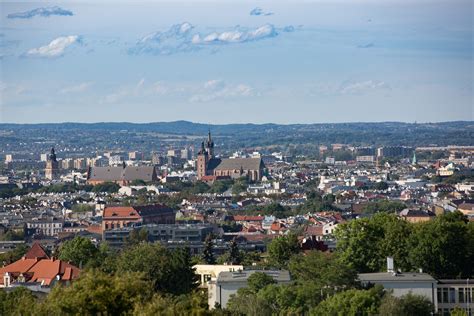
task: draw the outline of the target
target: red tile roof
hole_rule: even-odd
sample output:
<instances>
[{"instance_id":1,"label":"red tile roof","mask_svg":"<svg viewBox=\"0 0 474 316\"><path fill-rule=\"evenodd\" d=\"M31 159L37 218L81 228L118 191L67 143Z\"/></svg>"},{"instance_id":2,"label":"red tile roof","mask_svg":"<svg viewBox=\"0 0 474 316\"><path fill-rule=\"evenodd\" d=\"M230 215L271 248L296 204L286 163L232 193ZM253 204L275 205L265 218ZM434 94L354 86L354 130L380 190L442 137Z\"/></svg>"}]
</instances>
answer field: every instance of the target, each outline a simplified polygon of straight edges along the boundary
<instances>
[{"instance_id":1,"label":"red tile roof","mask_svg":"<svg viewBox=\"0 0 474 316\"><path fill-rule=\"evenodd\" d=\"M24 256L26 259L36 259L34 258L41 259L49 259L49 257L39 243L35 242L31 248L29 250Z\"/></svg>"},{"instance_id":2,"label":"red tile roof","mask_svg":"<svg viewBox=\"0 0 474 316\"><path fill-rule=\"evenodd\" d=\"M28 259L24 257L23 258L15 262L0 269L0 284L3 284L4 280L3 276L7 273L11 274L13 277L22 274L29 277L28 282L40 282L44 285L49 286L55 279L59 275L61 281L70 281L77 278L80 273L80 269L66 262L52 258L53 259Z\"/></svg>"},{"instance_id":3,"label":"red tile roof","mask_svg":"<svg viewBox=\"0 0 474 316\"><path fill-rule=\"evenodd\" d=\"M236 221L263 221L264 217L262 216L253 216L239 215L235 215L234 217L233 215L233 220Z\"/></svg>"}]
</instances>

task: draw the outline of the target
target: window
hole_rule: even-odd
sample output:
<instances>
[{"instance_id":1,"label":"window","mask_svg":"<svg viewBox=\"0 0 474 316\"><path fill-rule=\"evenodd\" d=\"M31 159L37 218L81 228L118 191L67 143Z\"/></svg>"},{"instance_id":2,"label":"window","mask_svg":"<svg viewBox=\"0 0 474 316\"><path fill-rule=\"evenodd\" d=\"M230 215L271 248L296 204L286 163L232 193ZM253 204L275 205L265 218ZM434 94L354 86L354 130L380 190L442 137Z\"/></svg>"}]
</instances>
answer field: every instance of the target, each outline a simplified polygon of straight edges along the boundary
<instances>
[{"instance_id":1,"label":"window","mask_svg":"<svg viewBox=\"0 0 474 316\"><path fill-rule=\"evenodd\" d=\"M442 303L442 290L441 288L437 288L437 301L438 303ZM441 311L438 313L441 314Z\"/></svg>"},{"instance_id":2,"label":"window","mask_svg":"<svg viewBox=\"0 0 474 316\"><path fill-rule=\"evenodd\" d=\"M463 303L465 302L464 297L464 288L459 288L458 291L458 301L459 303Z\"/></svg>"},{"instance_id":3,"label":"window","mask_svg":"<svg viewBox=\"0 0 474 316\"><path fill-rule=\"evenodd\" d=\"M449 303L455 303L455 288L450 288L449 291Z\"/></svg>"},{"instance_id":4,"label":"window","mask_svg":"<svg viewBox=\"0 0 474 316\"><path fill-rule=\"evenodd\" d=\"M448 288L444 288L442 289L443 293L443 297L442 302L444 303L448 303Z\"/></svg>"}]
</instances>

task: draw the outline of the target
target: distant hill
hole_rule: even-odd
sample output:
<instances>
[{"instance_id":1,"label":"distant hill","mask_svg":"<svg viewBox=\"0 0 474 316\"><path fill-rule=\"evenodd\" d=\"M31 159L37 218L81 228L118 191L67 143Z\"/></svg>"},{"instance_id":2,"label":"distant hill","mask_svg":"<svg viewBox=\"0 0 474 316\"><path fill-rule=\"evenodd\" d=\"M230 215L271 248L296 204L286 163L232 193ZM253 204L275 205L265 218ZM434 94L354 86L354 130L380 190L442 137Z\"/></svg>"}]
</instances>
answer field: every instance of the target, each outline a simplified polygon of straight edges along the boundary
<instances>
[{"instance_id":1,"label":"distant hill","mask_svg":"<svg viewBox=\"0 0 474 316\"><path fill-rule=\"evenodd\" d=\"M137 124L125 122L34 124L0 124L0 148L20 149L19 143L32 149L47 147L54 143L64 147L77 146L85 148L114 148L152 150L157 147L169 146L174 140L178 145L192 143L198 146L200 140L205 138L209 129L222 148L233 149L275 145L279 146L302 145L314 147L319 144L343 143L357 145L372 145L376 146L391 145L423 146L432 145L474 145L474 121L465 121L430 123L404 123L400 122L307 124L220 124L222 125L196 123L184 121ZM41 147L43 143L48 144Z\"/></svg>"}]
</instances>

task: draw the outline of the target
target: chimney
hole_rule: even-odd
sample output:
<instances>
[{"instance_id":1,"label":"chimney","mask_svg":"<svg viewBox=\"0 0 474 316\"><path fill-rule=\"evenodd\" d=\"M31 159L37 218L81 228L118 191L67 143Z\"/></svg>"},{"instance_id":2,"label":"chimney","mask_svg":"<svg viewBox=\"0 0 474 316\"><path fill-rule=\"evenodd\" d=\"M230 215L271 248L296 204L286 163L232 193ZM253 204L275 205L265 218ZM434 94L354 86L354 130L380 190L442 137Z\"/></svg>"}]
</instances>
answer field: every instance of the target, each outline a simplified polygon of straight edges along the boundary
<instances>
[{"instance_id":1,"label":"chimney","mask_svg":"<svg viewBox=\"0 0 474 316\"><path fill-rule=\"evenodd\" d=\"M387 257L387 272L389 273L393 273L395 272L394 267L394 262L393 257Z\"/></svg>"}]
</instances>

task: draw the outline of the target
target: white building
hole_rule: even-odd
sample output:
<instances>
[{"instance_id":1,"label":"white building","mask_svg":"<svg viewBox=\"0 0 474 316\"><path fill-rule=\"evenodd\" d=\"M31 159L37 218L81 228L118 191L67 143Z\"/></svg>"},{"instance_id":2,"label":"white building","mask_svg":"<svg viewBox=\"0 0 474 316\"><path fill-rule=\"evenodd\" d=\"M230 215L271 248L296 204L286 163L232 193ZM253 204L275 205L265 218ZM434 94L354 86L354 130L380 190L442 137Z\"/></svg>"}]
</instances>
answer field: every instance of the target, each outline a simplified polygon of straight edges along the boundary
<instances>
[{"instance_id":1,"label":"white building","mask_svg":"<svg viewBox=\"0 0 474 316\"><path fill-rule=\"evenodd\" d=\"M279 284L287 284L291 282L291 280L289 272L285 270L240 270L242 271L230 272L220 272L215 280L208 281L208 304L212 310L217 304L223 308L227 308L226 307L231 295L236 294L238 289L246 287L249 276L256 272L261 272L270 276Z\"/></svg>"}]
</instances>

